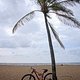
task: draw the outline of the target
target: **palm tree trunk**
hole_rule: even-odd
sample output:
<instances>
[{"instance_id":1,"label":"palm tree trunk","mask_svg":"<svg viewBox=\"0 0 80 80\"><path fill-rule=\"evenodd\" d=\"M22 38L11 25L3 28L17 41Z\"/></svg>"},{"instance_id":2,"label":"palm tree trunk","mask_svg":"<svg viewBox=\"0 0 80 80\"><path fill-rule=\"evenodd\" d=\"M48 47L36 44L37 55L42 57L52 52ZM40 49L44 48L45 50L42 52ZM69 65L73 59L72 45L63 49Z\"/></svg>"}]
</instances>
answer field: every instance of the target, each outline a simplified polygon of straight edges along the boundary
<instances>
[{"instance_id":1,"label":"palm tree trunk","mask_svg":"<svg viewBox=\"0 0 80 80\"><path fill-rule=\"evenodd\" d=\"M55 59L53 47L51 38L50 31L48 25L47 16L46 18L46 13L44 13L44 15L46 27L48 38L50 50L51 56L52 68L52 78L53 80L57 80L56 72L56 68Z\"/></svg>"}]
</instances>

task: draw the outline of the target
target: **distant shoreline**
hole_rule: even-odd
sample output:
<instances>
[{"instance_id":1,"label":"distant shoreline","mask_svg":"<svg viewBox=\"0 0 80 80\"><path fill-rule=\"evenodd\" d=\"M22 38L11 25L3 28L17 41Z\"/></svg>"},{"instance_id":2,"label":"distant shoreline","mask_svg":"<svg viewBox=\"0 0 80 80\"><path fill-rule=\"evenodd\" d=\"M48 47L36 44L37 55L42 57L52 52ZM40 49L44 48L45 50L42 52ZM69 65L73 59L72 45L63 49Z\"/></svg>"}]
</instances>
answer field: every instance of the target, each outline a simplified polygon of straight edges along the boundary
<instances>
[{"instance_id":1,"label":"distant shoreline","mask_svg":"<svg viewBox=\"0 0 80 80\"><path fill-rule=\"evenodd\" d=\"M43 65L51 65L51 63L0 63L0 65L4 65L2 66L6 65L19 66L30 66ZM56 65L80 65L80 63L56 63Z\"/></svg>"}]
</instances>

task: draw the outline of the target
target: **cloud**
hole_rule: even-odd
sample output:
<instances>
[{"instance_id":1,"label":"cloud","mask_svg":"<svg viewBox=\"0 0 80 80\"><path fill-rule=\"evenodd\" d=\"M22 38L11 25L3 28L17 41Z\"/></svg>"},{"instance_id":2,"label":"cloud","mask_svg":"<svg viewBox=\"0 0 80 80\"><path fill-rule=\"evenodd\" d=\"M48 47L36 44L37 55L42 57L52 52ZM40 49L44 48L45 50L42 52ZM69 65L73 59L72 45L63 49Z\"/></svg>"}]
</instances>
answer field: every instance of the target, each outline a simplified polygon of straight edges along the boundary
<instances>
[{"instance_id":1,"label":"cloud","mask_svg":"<svg viewBox=\"0 0 80 80\"><path fill-rule=\"evenodd\" d=\"M2 23L0 25L2 24L4 27L5 25L10 25L10 24L13 24L16 20L19 19L19 17L20 17L25 14L24 13L26 12L26 6L25 6L26 5L25 3L24 0L20 0L20 1L19 0L14 0L14 1L13 0L8 0L6 1L6 0L2 0L0 1L1 7L0 7L0 14L1 16L0 16L0 22ZM25 4L25 5L24 5ZM5 24L4 23L5 23Z\"/></svg>"},{"instance_id":2,"label":"cloud","mask_svg":"<svg viewBox=\"0 0 80 80\"><path fill-rule=\"evenodd\" d=\"M0 2L1 6L0 13L1 17L0 15L1 18L0 19L1 25L0 23L0 28L1 32L0 30L0 37L6 40L5 38L9 38L10 40L10 35L8 35L12 32L9 33L9 29L8 31L9 27L12 28L16 22L18 20L24 15L29 12L33 9L35 8L35 6L33 7L29 0L27 0L27 3L26 0L22 1L24 0L13 0L15 1L11 0L6 0L8 1L4 0L1 0ZM17 33L18 35L18 36L22 38L22 39L26 40L26 39L25 39L27 37L28 40L29 37L30 41L31 41L30 37L28 35L32 34L33 37L35 34L35 39L32 41L36 42L34 41L38 38L37 37L36 35L41 32L43 35L43 36L46 35L46 30L44 21L43 16L42 14L36 13L34 18L29 22L28 22L23 26L16 31L15 36L17 39ZM53 17L53 20L50 22L54 24L53 25L58 33L59 33L60 37L65 45L71 45L69 46L73 45L71 46L76 45L76 46L78 45L79 47L79 39L80 39L78 35L79 33L80 35L80 31L78 30L77 30L70 28L69 27L64 25L58 21L58 20L55 16L55 21ZM5 30L5 29L8 30L7 34ZM40 33L38 36L42 36ZM67 44L69 40L69 42L71 43ZM76 35L73 34L76 32ZM1 35L3 33L5 34ZM24 36L25 36L26 37L24 38ZM23 35L23 37L21 36ZM73 39L73 43L72 41Z\"/></svg>"},{"instance_id":3,"label":"cloud","mask_svg":"<svg viewBox=\"0 0 80 80\"><path fill-rule=\"evenodd\" d=\"M27 44L29 43L25 42L26 43L22 42L22 41L18 36L18 39L16 35L15 38L16 36L16 40L12 39L12 34L11 33L12 29L11 26L13 26L14 22L16 22L19 18L19 16L20 18L22 14L23 16L26 12L26 5L25 1L21 0L20 1L18 0L6 0L8 1L4 0L0 0L0 16L1 14L0 19L0 44L1 42L0 47L3 48L8 48L6 47L10 48L14 47L18 47L20 43L21 48L22 47L25 47L23 46L27 47L28 45ZM23 36L24 38L24 35Z\"/></svg>"},{"instance_id":4,"label":"cloud","mask_svg":"<svg viewBox=\"0 0 80 80\"><path fill-rule=\"evenodd\" d=\"M29 61L32 57L31 56L34 53L35 55L33 55L33 57L37 56L35 59L33 59L35 63L36 60L35 59L37 59L37 57L40 59L40 58L44 58L41 61L39 60L39 62L40 62L44 60L45 63L47 61L48 62L49 58L48 56L49 56L49 46L48 46L47 32L46 32L46 27L45 27L44 17L43 14L40 13L35 13L35 15L34 18L30 21L25 23L25 25L24 26L22 26L20 28L17 29L17 31L14 34L11 33L12 29L14 25L20 18L32 10L37 8L37 7L33 5L34 3L31 3L30 0L0 0L0 48L3 49L5 48L7 49L7 53L8 53L8 50L9 50L9 55L12 55L12 57L16 58L15 62L17 60L17 61L21 59L22 60L25 57L25 55L30 57L29 58L28 59L25 58L25 60L21 61L24 62L25 60L28 60ZM80 30L77 29L69 26L67 26L61 23L56 17L55 15L54 16L53 15L51 15L53 17L52 20L49 21L52 23L55 29L57 32L59 34L60 38L63 43L66 49L66 51L68 51L69 52L70 50L71 54L73 54L73 50L76 53L77 50L78 49L74 50L75 48L79 48L78 51L79 51L80 48L79 47L80 47ZM71 55L71 57L69 57L70 55L69 56L67 56L68 54L63 54L63 53L66 53L64 52L59 45L58 42L55 39L53 35L51 35L52 36L53 46L54 46L54 49L56 54L56 57L58 57L56 58L57 60L59 62L59 60L62 61L64 60L67 61L68 58L66 58L66 56L69 57L69 60L71 60L72 61L73 60L74 62L75 58L72 59L72 60L70 58L72 57L72 55ZM2 61L5 62L8 57L10 60L11 58L9 58L9 56L8 56L7 57L5 56L5 57L0 57L0 58L2 58L2 60L5 58L6 58L5 61ZM79 18L79 14L77 12L79 11L76 12L76 10L75 10L75 15L76 15L76 17L78 17ZM65 57L65 59L62 60L61 58L62 58L63 55ZM6 53L6 50L3 52L0 53L1 56L1 53ZM23 55L23 58L20 57L20 58L18 56L20 56L20 55L22 56ZM12 55L13 52L15 53L14 56ZM80 55L78 54L76 55L76 58L78 58L77 55ZM61 55L58 55L59 53L61 53ZM47 58L44 57L43 56L46 56ZM9 49L12 49L12 50L9 50ZM24 55L23 55L23 52L24 52ZM30 53L30 55L27 54ZM40 54L40 57L38 56ZM53 33L51 32L51 34ZM19 50L18 48L20 48ZM17 55L17 57L15 57ZM75 56L73 56L74 58ZM17 58L19 58L18 60ZM80 59L78 61L80 61ZM20 53L20 54L17 54ZM77 53L79 53L77 52ZM42 54L44 54L42 55ZM29 59L29 58L31 58ZM8 60L8 61L10 61ZM22 49L21 48L22 48ZM17 50L18 49L18 50ZM5 55L5 54L4 54ZM60 58L59 58L60 57ZM57 59L58 58L58 59ZM12 62L12 61L11 61ZM38 62L38 61L37 62Z\"/></svg>"},{"instance_id":5,"label":"cloud","mask_svg":"<svg viewBox=\"0 0 80 80\"><path fill-rule=\"evenodd\" d=\"M26 12L30 11L30 8L27 9L27 8L29 5L30 4L26 5L28 4L24 2L26 1L20 0L22 1L13 0L15 1L11 0L13 1L9 0L7 1L5 0L1 1L1 3L3 6L1 7L6 7L6 9L3 9L3 10L0 14L3 14L0 19L1 22L0 27L0 31L1 29L0 34L1 39L0 37L0 44L1 42L0 47L3 48L9 48L24 47L28 47L32 46L36 39L38 39L37 37L38 35L40 39L40 37L42 32L39 31L43 30L41 28L42 27L44 26L42 24L41 27L39 26L41 25L38 25L43 23L40 23L41 18L36 18L40 16L36 16L35 14L35 19L33 19L29 22L26 22L26 24L20 28L14 33L16 34L13 34L11 33L12 29L12 27L14 23L15 22L21 18L21 16L23 16ZM3 13L7 12L6 13L6 14ZM34 46L36 44L35 42ZM31 3L30 5L32 5Z\"/></svg>"}]
</instances>

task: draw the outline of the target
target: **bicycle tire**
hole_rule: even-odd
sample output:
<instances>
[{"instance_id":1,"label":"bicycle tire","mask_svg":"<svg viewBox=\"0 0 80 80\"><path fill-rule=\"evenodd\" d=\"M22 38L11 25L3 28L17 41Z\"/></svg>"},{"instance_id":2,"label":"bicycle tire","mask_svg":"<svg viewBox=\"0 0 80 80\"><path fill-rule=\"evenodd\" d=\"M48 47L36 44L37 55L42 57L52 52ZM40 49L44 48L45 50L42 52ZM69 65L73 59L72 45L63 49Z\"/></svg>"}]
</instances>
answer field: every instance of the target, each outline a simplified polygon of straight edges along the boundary
<instances>
[{"instance_id":1,"label":"bicycle tire","mask_svg":"<svg viewBox=\"0 0 80 80\"><path fill-rule=\"evenodd\" d=\"M36 80L34 76L31 74L27 74L23 76L21 80Z\"/></svg>"},{"instance_id":2,"label":"bicycle tire","mask_svg":"<svg viewBox=\"0 0 80 80\"><path fill-rule=\"evenodd\" d=\"M49 73L44 76L44 80L52 80L52 73Z\"/></svg>"}]
</instances>

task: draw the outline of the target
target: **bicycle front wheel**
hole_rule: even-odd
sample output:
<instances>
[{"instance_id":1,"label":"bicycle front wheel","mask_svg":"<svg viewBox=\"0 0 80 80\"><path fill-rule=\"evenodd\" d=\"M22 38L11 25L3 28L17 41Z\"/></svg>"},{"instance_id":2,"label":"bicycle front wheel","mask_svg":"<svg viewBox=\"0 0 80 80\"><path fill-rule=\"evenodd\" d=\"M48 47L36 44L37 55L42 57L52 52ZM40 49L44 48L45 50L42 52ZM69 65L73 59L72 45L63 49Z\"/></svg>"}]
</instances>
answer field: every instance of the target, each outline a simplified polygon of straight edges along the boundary
<instances>
[{"instance_id":1,"label":"bicycle front wheel","mask_svg":"<svg viewBox=\"0 0 80 80\"><path fill-rule=\"evenodd\" d=\"M44 80L52 80L52 73L49 73L45 75Z\"/></svg>"},{"instance_id":2,"label":"bicycle front wheel","mask_svg":"<svg viewBox=\"0 0 80 80\"><path fill-rule=\"evenodd\" d=\"M36 80L34 76L31 74L27 74L23 76L21 80Z\"/></svg>"}]
</instances>

